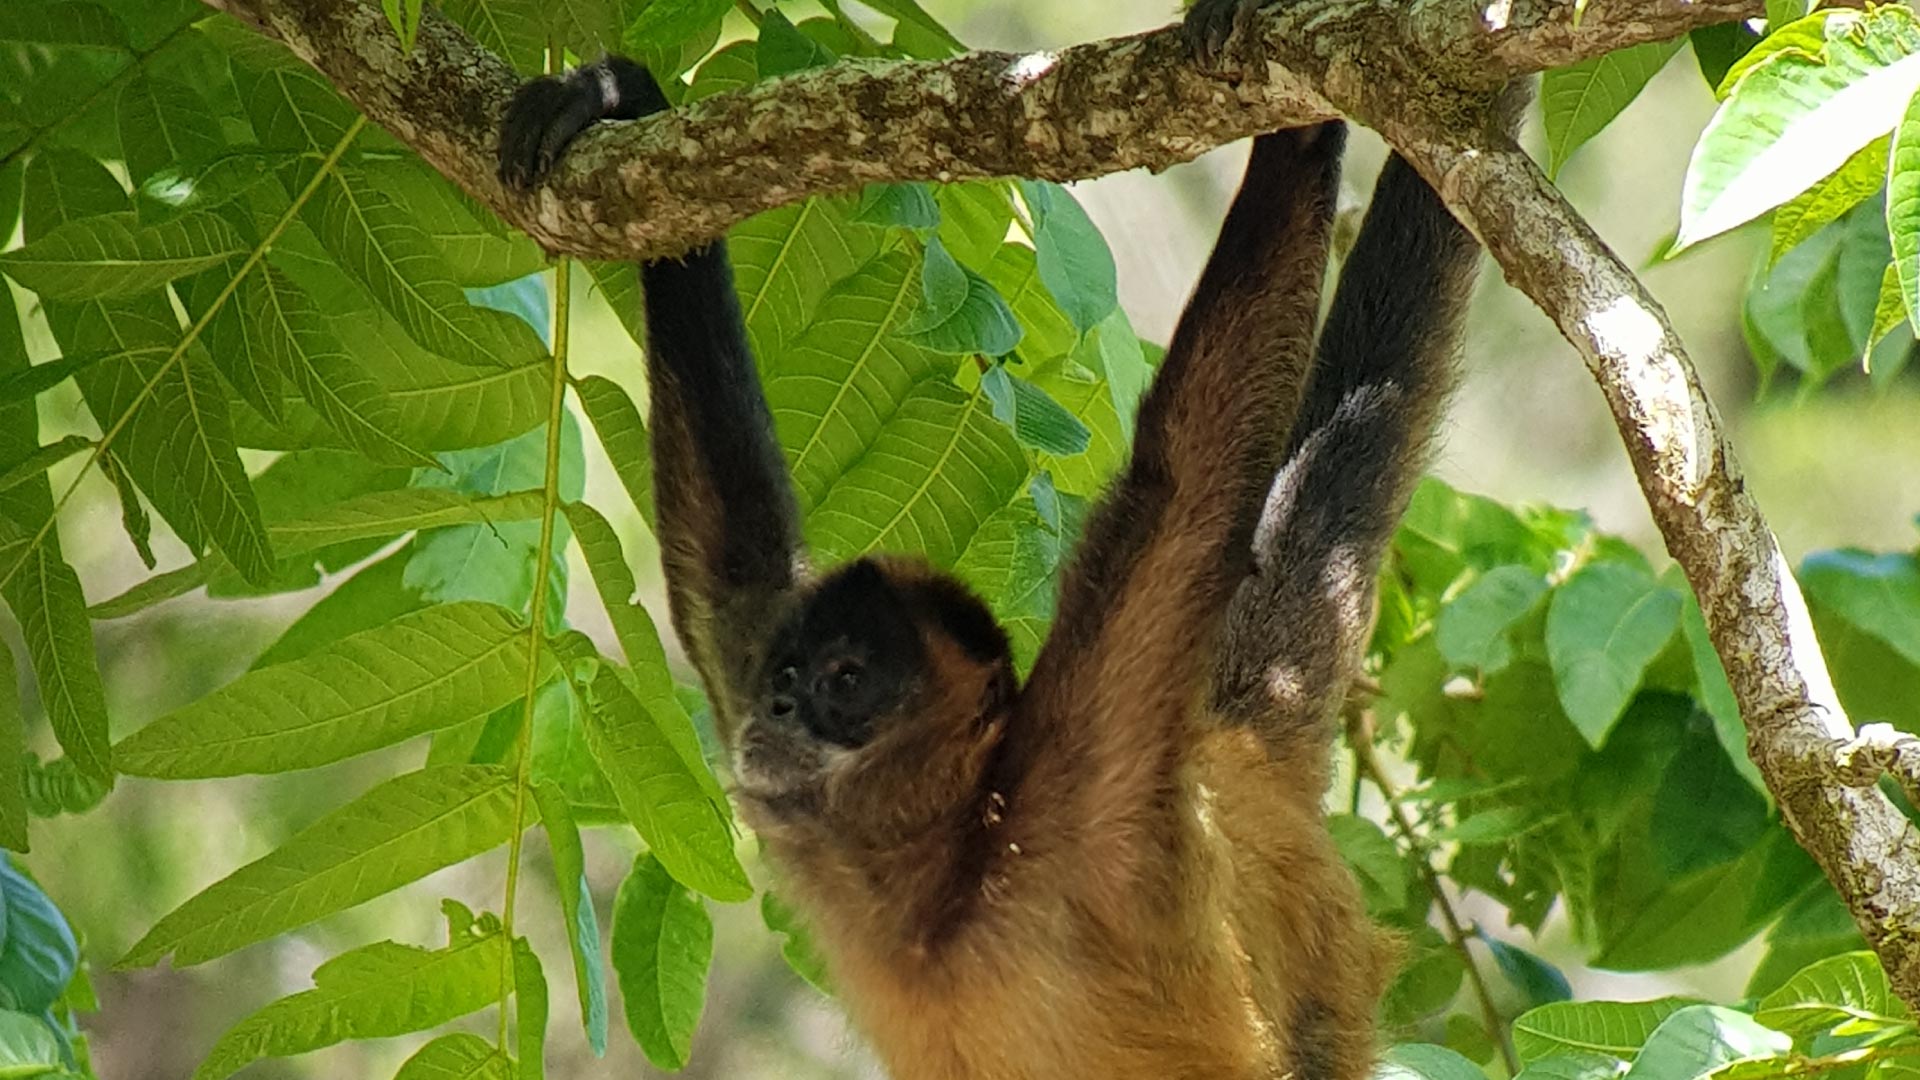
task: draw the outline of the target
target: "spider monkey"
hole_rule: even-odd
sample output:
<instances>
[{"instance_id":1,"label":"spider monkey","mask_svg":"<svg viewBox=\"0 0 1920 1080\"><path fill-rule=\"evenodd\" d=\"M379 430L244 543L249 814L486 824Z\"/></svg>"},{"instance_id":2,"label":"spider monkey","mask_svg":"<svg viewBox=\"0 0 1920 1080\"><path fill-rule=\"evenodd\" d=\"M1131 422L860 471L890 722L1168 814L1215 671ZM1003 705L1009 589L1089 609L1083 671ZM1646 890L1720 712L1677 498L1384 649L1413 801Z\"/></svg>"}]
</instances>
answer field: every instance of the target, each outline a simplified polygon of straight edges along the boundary
<instances>
[{"instance_id":1,"label":"spider monkey","mask_svg":"<svg viewBox=\"0 0 1920 1080\"><path fill-rule=\"evenodd\" d=\"M657 512L673 621L707 687L720 733L734 755L737 799L823 948L847 1009L898 1080L1054 1080L1073 1077L1358 1080L1371 1066L1374 1010L1394 950L1375 932L1322 820L1336 710L1368 633L1375 569L1418 475L1446 392L1479 248L1420 177L1398 156L1388 161L1316 347L1314 342L1346 129L1337 121L1256 138L1245 179L1138 417L1132 457L1090 516L1059 590L1055 626L1023 685L990 610L953 577L910 557L864 557L820 574L809 569L785 463L745 337L724 240L643 266ZM669 107L653 77L632 61L612 58L523 86L502 123L500 176L521 190L541 181L575 135L599 119L634 119ZM1200 0L1188 29L1218 48L1232 0Z\"/></svg>"}]
</instances>

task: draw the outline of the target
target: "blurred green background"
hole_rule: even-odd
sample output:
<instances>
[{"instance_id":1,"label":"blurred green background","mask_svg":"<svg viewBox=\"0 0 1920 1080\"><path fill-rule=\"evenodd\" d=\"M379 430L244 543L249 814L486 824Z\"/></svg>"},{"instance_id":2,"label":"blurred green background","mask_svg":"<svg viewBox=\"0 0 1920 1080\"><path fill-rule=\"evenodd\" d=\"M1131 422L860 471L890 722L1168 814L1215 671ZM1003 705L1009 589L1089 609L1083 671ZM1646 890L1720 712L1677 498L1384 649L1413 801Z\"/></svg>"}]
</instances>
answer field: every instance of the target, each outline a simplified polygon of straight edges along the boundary
<instances>
[{"instance_id":1,"label":"blurred green background","mask_svg":"<svg viewBox=\"0 0 1920 1080\"><path fill-rule=\"evenodd\" d=\"M379 936L431 942L440 935L434 898L449 895L482 907L499 898L503 865L499 855L454 868L323 924L188 971L106 971L141 929L210 882L273 847L338 801L338 793L392 772L380 755L294 776L205 782L185 791L126 778L104 806L87 816L36 823L31 867L83 936L103 1010L89 1019L97 1071L108 1080L182 1080L219 1032L270 997L302 989L319 960ZM1740 300L1763 236L1739 232L1644 274L1672 318L1729 428L1749 482L1791 560L1820 547L1911 548L1920 477L1908 466L1920 448L1920 396L1910 376L1877 391L1856 371L1801 401L1788 372L1763 397L1740 330ZM1448 421L1437 471L1456 486L1511 501L1587 508L1600 526L1658 553L1656 536L1603 403L1578 357L1540 313L1489 269L1474 305L1460 393ZM687 1077L858 1077L879 1075L833 1005L788 972L752 906L715 906L718 948L707 1008ZM1715 103L1685 54L1560 174L1564 192L1629 264L1647 265L1673 231L1688 153ZM1133 172L1075 186L1118 258L1121 301L1143 337L1164 342L1208 250L1246 152L1236 145L1156 177ZM214 605L195 594L96 629L118 737L233 677L322 591ZM1166 0L1116 0L1103 4L1001 0L924 0L926 8L974 47L1046 48L1158 26L1177 16ZM94 601L147 577L122 537L110 488L90 479L62 523L63 540ZM1563 930L1550 925L1540 951L1565 966L1578 995L1635 998L1681 989L1736 998L1758 945L1698 971L1627 977L1583 969ZM579 274L574 370L608 375L642 394L635 348ZM626 1039L595 1060L580 1037L571 994L555 993L549 1067L557 1077L656 1075ZM241 1074L252 1079L386 1076L424 1036L263 1063ZM590 876L603 903L633 858L626 831L597 830L587 835ZM1363 133L1350 156L1347 199L1359 207L1385 150ZM636 518L617 522L653 602L659 600L656 555ZM529 902L526 932L548 957L567 951L550 903ZM571 613L593 637L610 640L585 572L573 573ZM87 423L75 393L42 399L48 440ZM602 507L627 507L603 458L589 457L588 500ZM547 888L544 847L530 844L530 887ZM187 561L178 545L159 553L168 566ZM77 460L55 472L58 488Z\"/></svg>"}]
</instances>

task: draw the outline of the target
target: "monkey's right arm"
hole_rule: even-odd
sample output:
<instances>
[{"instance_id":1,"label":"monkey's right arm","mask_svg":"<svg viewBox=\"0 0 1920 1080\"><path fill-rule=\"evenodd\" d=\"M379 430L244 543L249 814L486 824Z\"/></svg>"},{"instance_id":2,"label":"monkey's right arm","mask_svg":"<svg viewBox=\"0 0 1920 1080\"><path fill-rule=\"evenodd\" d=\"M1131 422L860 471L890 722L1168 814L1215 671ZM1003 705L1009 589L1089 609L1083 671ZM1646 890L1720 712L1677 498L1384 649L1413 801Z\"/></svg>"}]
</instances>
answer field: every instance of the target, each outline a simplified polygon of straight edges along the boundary
<instances>
[{"instance_id":1,"label":"monkey's right arm","mask_svg":"<svg viewBox=\"0 0 1920 1080\"><path fill-rule=\"evenodd\" d=\"M798 584L796 567L801 554L798 512L747 340L724 240L717 240L678 259L652 260L641 265L649 341L647 350L657 526L674 623L710 693L717 727L729 744L750 695L766 632ZM540 78L522 87L508 108L501 132L501 176L509 185L524 188L539 182L578 132L599 119L631 119L667 109L668 103L650 73L630 60L614 56L557 78Z\"/></svg>"}]
</instances>

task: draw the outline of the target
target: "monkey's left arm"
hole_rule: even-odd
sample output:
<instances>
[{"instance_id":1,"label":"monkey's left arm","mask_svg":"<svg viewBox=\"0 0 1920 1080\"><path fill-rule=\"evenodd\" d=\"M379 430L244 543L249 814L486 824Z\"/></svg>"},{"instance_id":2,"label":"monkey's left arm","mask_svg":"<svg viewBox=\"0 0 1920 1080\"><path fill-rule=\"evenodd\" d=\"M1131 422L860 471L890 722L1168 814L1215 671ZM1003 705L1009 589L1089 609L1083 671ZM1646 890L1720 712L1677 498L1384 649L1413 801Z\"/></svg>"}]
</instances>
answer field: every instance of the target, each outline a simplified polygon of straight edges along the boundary
<instances>
[{"instance_id":1,"label":"monkey's left arm","mask_svg":"<svg viewBox=\"0 0 1920 1080\"><path fill-rule=\"evenodd\" d=\"M1247 175L1152 388L1141 405L1132 460L1092 516L1063 584L1055 625L1021 700L1030 714L1009 730L1009 765L1017 780L1009 797L1023 847L1054 845L1087 860L1090 872L1126 874L1168 830L1161 819L1188 734L1188 714L1199 701L1211 649L1233 590L1250 568L1250 542L1258 509L1306 381L1337 189L1345 126L1336 123L1256 139Z\"/></svg>"},{"instance_id":2,"label":"monkey's left arm","mask_svg":"<svg viewBox=\"0 0 1920 1080\"><path fill-rule=\"evenodd\" d=\"M716 241L679 259L652 260L641 265L649 341L647 349L657 525L674 623L709 691L719 732L730 743L760 661L766 630L796 588L801 548L799 520L784 460L749 348L724 241ZM668 103L650 72L632 61L614 56L557 78L534 79L516 94L502 123L500 176L511 186L529 188L551 168L572 138L597 119L633 119L667 109Z\"/></svg>"}]
</instances>

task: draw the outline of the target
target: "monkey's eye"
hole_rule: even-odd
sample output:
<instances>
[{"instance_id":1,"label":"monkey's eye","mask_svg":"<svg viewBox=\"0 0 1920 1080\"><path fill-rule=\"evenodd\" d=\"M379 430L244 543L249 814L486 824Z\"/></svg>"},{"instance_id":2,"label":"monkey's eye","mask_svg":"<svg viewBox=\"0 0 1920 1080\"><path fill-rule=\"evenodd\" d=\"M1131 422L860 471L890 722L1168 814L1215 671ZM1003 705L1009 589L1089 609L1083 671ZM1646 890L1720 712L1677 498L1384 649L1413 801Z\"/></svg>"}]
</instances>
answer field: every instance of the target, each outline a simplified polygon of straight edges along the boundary
<instances>
[{"instance_id":1,"label":"monkey's eye","mask_svg":"<svg viewBox=\"0 0 1920 1080\"><path fill-rule=\"evenodd\" d=\"M835 677L835 688L842 693L848 693L858 688L862 681L862 674L857 666L850 666L839 671Z\"/></svg>"}]
</instances>

